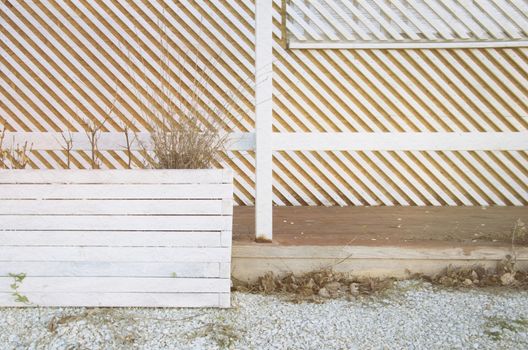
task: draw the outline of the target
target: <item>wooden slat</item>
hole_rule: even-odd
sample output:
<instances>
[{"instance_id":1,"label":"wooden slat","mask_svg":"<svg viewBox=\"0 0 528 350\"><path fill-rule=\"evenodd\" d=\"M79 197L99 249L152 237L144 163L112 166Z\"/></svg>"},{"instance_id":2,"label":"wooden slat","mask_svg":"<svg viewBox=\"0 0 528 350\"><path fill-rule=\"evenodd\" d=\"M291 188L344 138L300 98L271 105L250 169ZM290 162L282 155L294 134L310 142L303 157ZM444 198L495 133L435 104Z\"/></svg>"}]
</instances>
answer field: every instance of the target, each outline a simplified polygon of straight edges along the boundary
<instances>
[{"instance_id":1,"label":"wooden slat","mask_svg":"<svg viewBox=\"0 0 528 350\"><path fill-rule=\"evenodd\" d=\"M151 278L129 277L26 277L19 285L18 290L21 294L29 292L54 293L60 292L65 293L205 293L213 291L227 293L230 288L230 279L208 278ZM13 283L13 277L0 277L0 292L12 292L11 284Z\"/></svg>"},{"instance_id":2,"label":"wooden slat","mask_svg":"<svg viewBox=\"0 0 528 350\"><path fill-rule=\"evenodd\" d=\"M232 180L232 171L228 169L199 169L187 170L183 169L171 170L155 170L149 169L135 170L121 170L105 169L103 170L15 170L6 171L0 170L0 184L40 184L44 183L63 184L151 184L155 185L162 184L215 184L220 183L229 184ZM17 137L20 138L19 142L23 143L28 141L21 132ZM46 133L31 133L38 137L44 137Z\"/></svg>"},{"instance_id":3,"label":"wooden slat","mask_svg":"<svg viewBox=\"0 0 528 350\"><path fill-rule=\"evenodd\" d=\"M228 214L228 200L165 200L161 201L147 200L25 200L21 201L17 200L0 200L0 215L30 214L35 215L142 215L216 215Z\"/></svg>"},{"instance_id":4,"label":"wooden slat","mask_svg":"<svg viewBox=\"0 0 528 350\"><path fill-rule=\"evenodd\" d=\"M231 263L220 263L220 267L219 276L221 278L231 278Z\"/></svg>"},{"instance_id":5,"label":"wooden slat","mask_svg":"<svg viewBox=\"0 0 528 350\"><path fill-rule=\"evenodd\" d=\"M4 175L8 183L0 184L0 219L0 305L14 305L11 274L24 273L28 276L19 286L18 292L34 299L30 301L35 305L64 306L208 306L229 307L231 234L232 224L232 189L230 172L214 171L217 180L206 179L212 183L199 183L186 182L178 183L136 183L144 174L134 177L126 177L127 183L107 184L103 181L117 181L100 172L60 172L54 180L50 171L43 176L35 171L22 171L15 174L24 174L24 183L13 182L13 175ZM150 296L155 294L174 296L163 302ZM79 173L82 183L69 183L75 173ZM124 295L122 299L114 300L110 294ZM179 175L177 170L164 175ZM207 178L210 173L196 172L197 177L204 173ZM195 198L216 198L211 200L200 200ZM181 299L173 297L180 294L185 296ZM114 172L113 176L119 177L119 172ZM54 298L59 293L62 299ZM7 296L11 291L11 301Z\"/></svg>"},{"instance_id":6,"label":"wooden slat","mask_svg":"<svg viewBox=\"0 0 528 350\"><path fill-rule=\"evenodd\" d=\"M488 42L498 47L505 42L514 42L518 40L526 46L528 39L525 28L528 23L524 13L528 8L524 0L520 6L508 1L501 3L491 0L482 0L477 2L457 0L429 1L396 0L391 2L376 0L360 0L352 2L348 0L331 1L323 0L314 0L307 3L301 0L290 2L284 15L289 18L288 33L291 47L296 47L300 44L319 44L323 48L329 48L333 44L359 44L392 47L396 44L413 43L417 46L427 44L440 46L447 43L464 44L469 45L480 42ZM310 24L306 24L308 18Z\"/></svg>"},{"instance_id":7,"label":"wooden slat","mask_svg":"<svg viewBox=\"0 0 528 350\"><path fill-rule=\"evenodd\" d=\"M528 130L519 132L451 132L447 133L425 132L410 132L400 133L394 132L388 133L384 132L366 133L345 133L341 132L329 133L304 132L286 133L273 133L273 149L278 150L349 150L367 151L385 150L392 151L399 150L414 151L439 150L437 151L458 150L517 150L522 151L528 149Z\"/></svg>"},{"instance_id":8,"label":"wooden slat","mask_svg":"<svg viewBox=\"0 0 528 350\"><path fill-rule=\"evenodd\" d=\"M194 262L230 262L231 249L227 247L216 248L162 247L0 247L0 261L6 261L10 262L21 261L73 261L116 262L185 262L189 263Z\"/></svg>"},{"instance_id":9,"label":"wooden slat","mask_svg":"<svg viewBox=\"0 0 528 350\"><path fill-rule=\"evenodd\" d=\"M236 245L233 250L233 259L240 259L252 258L257 259L268 259L272 256L278 259L327 259L331 261L339 261L345 259L389 259L444 260L458 260L462 259L467 261L476 260L500 260L504 259L504 250L493 247L480 247L474 250L467 250L464 248L456 248L436 249L411 247L413 248L358 246L327 246L323 249L316 246L282 246L278 249L272 246L261 247L257 252L253 246L247 245ZM518 259L524 261L528 261L528 249L523 248L518 251Z\"/></svg>"},{"instance_id":10,"label":"wooden slat","mask_svg":"<svg viewBox=\"0 0 528 350\"><path fill-rule=\"evenodd\" d=\"M231 225L232 217L228 216L119 216L48 216L44 219L40 216L10 215L1 216L1 223L0 230L78 230L101 231L111 230L130 231L220 231L228 230Z\"/></svg>"},{"instance_id":11,"label":"wooden slat","mask_svg":"<svg viewBox=\"0 0 528 350\"><path fill-rule=\"evenodd\" d=\"M232 185L226 184L114 184L110 185L106 184L72 184L68 185L46 184L1 184L0 199L211 199L232 198Z\"/></svg>"},{"instance_id":12,"label":"wooden slat","mask_svg":"<svg viewBox=\"0 0 528 350\"><path fill-rule=\"evenodd\" d=\"M105 261L43 261L29 262L17 261L11 262L3 260L0 264L0 276L4 277L8 277L10 273L25 273L31 277L146 277L171 277L175 276L180 277L211 278L229 278L229 274L224 274L225 268L221 270L219 269L229 263L225 263L211 262L200 263L202 262L143 262L139 263L129 262L115 262L109 263Z\"/></svg>"},{"instance_id":13,"label":"wooden slat","mask_svg":"<svg viewBox=\"0 0 528 350\"><path fill-rule=\"evenodd\" d=\"M32 149L37 150L54 150L59 151L64 149L64 142L63 137L68 138L71 136L72 143L72 150L76 151L81 150L91 153L91 145L85 132L67 132L63 133L57 132L48 132L44 133L38 132L6 132L5 145L20 144L27 142L32 145ZM126 137L123 132L99 132L98 151L117 150L125 151ZM252 133L238 132L232 132L227 135L228 139L227 144L229 150L244 151L251 150L254 146L254 137ZM151 147L150 140L150 134L146 132L140 132L134 135L129 135L132 151L142 151ZM201 169L197 172L223 171L218 169ZM191 170L196 172L196 169Z\"/></svg>"},{"instance_id":14,"label":"wooden slat","mask_svg":"<svg viewBox=\"0 0 528 350\"><path fill-rule=\"evenodd\" d=\"M319 168L296 152L275 153L273 201L278 205L433 205L439 201L441 205L514 205L511 200L498 194L494 186L475 187L466 179L479 178L484 184L486 176L470 165L468 174L454 166L452 158L443 161L431 160L427 154L418 160L424 147L437 147L439 138L451 145L451 132L509 132L526 130L527 53L525 49L528 31L525 1L489 0L475 1L478 11L469 14L457 1L376 1L322 0L301 1L310 12L305 15L295 4L300 1L288 1L290 49L283 48L281 0L273 0L274 129L284 132L379 132L409 140L416 140L414 133L430 133L414 153L402 151L406 159L394 156L388 146L408 147L409 143L389 142L382 144L367 135L366 145L387 147L384 157L374 153L397 178L395 187L360 149L352 155L348 152L318 152ZM103 120L109 109L114 110L100 135L99 148L104 167L124 167L127 161L122 124L137 127L139 139L148 142L148 129L153 114L139 112L157 84L156 73L165 61L176 77L168 90L160 92L159 98L181 97L184 105L196 105L185 91L198 91L198 105L218 120L228 119L229 129L241 137L227 148L247 151L254 148L254 110L255 9L253 0L205 1L186 1L182 7L172 2L91 1L89 6L83 2L11 1L12 7L0 1L4 31L0 49L9 53L0 60L1 113L9 130L4 145L32 143L31 168L64 168L66 162L60 130L72 130L74 152L71 156L71 168L89 167L89 143L84 131L86 120ZM242 205L254 205L254 155L246 152L229 152L223 157L237 172L235 187L236 202ZM510 174L526 175L525 167L501 159L497 164L497 180L526 206L525 185L520 195ZM398 41L362 8L365 3L381 14L403 40ZM165 60L159 59L165 39L176 50ZM513 158L526 159L524 149L509 153ZM119 103L111 107L116 95L115 86L121 86ZM502 133L499 147L509 144L509 135ZM408 30L414 30L424 40L412 40ZM325 35L325 29L339 40L330 42ZM189 89L196 76L202 76L195 89ZM142 161L136 142L133 157ZM354 142L363 137L355 134L345 136ZM477 33L464 25L470 19ZM291 49L293 47L322 48L318 50ZM379 11L383 6L391 6L391 12ZM397 47L402 50L375 50L380 48ZM470 133L465 146L473 144ZM218 106L229 106L231 114ZM72 11L81 17L65 16ZM463 163L466 156L456 153ZM427 184L415 189L414 183ZM399 25L403 22L407 27L405 32ZM326 135L330 143L334 135ZM167 36L158 35L166 29Z\"/></svg>"},{"instance_id":15,"label":"wooden slat","mask_svg":"<svg viewBox=\"0 0 528 350\"><path fill-rule=\"evenodd\" d=\"M137 231L133 232L119 231L93 231L89 232L71 231L0 231L0 246L78 246L141 247L212 247L229 246L231 236L218 231L214 232L151 232ZM44 221L46 218L39 217L38 219Z\"/></svg>"},{"instance_id":16,"label":"wooden slat","mask_svg":"<svg viewBox=\"0 0 528 350\"><path fill-rule=\"evenodd\" d=\"M229 293L153 293L43 293L25 293L32 304L23 304L15 302L11 293L0 293L0 305L5 306L18 307L39 306L46 307L50 306L57 307L77 307L81 306L86 307L229 307Z\"/></svg>"},{"instance_id":17,"label":"wooden slat","mask_svg":"<svg viewBox=\"0 0 528 350\"><path fill-rule=\"evenodd\" d=\"M231 229L224 231L221 234L221 246L228 247L232 245L232 226Z\"/></svg>"}]
</instances>

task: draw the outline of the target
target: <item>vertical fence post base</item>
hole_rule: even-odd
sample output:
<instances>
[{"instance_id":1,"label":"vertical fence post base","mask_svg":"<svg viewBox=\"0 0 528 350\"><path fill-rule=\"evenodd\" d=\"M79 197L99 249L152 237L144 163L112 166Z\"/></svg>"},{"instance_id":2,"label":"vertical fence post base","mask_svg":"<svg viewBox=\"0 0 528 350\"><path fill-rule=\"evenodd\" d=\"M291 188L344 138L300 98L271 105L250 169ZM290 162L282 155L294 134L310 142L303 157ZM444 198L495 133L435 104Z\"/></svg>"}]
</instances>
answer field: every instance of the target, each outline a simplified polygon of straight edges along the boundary
<instances>
[{"instance_id":1,"label":"vertical fence post base","mask_svg":"<svg viewBox=\"0 0 528 350\"><path fill-rule=\"evenodd\" d=\"M272 242L272 214L273 210L272 179L272 149L271 145L272 121L272 99L273 51L272 47L273 41L272 0L256 0L256 41L255 74L256 120L255 126L256 140L256 179L255 218L256 242Z\"/></svg>"}]
</instances>

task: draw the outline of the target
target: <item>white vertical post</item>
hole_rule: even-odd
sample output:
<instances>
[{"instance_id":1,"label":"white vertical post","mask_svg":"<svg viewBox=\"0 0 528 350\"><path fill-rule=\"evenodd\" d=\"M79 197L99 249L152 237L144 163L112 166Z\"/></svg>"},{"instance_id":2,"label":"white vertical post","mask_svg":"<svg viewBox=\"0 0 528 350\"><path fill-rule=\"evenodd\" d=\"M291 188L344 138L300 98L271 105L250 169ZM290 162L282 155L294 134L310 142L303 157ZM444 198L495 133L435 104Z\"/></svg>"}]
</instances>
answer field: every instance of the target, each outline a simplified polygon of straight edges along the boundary
<instances>
[{"instance_id":1,"label":"white vertical post","mask_svg":"<svg viewBox=\"0 0 528 350\"><path fill-rule=\"evenodd\" d=\"M255 219L256 240L260 242L270 242L272 238L272 150L271 144L272 122L272 92L273 54L272 47L273 41L272 0L256 0L256 55L255 59L256 107L256 180Z\"/></svg>"}]
</instances>

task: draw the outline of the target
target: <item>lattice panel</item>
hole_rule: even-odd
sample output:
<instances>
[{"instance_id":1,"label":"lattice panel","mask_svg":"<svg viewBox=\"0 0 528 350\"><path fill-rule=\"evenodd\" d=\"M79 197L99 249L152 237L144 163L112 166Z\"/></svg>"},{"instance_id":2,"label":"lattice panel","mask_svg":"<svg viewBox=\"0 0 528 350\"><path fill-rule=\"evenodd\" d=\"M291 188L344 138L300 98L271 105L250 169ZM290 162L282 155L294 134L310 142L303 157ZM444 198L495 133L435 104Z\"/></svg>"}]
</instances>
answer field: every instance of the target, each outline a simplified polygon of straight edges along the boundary
<instances>
[{"instance_id":1,"label":"lattice panel","mask_svg":"<svg viewBox=\"0 0 528 350\"><path fill-rule=\"evenodd\" d=\"M528 128L528 49L386 50L296 50L283 48L281 26L281 1L275 1L275 116L274 125L275 131L290 132L407 132L414 131L451 132L522 131ZM528 204L528 152L399 152L276 152L275 157L277 186L276 191L284 202L299 205L474 205L478 204L523 205Z\"/></svg>"},{"instance_id":2,"label":"lattice panel","mask_svg":"<svg viewBox=\"0 0 528 350\"><path fill-rule=\"evenodd\" d=\"M169 70L169 93L193 104L193 85L197 82L204 114L227 120L226 129L252 132L254 127L254 5L252 0L207 1L127 1L123 0L71 1L1 1L0 119L12 131L83 131L85 119L102 120L111 112L104 131L120 131L125 124L143 131L149 126L149 116L142 112L150 95L168 93L157 89L163 49L170 51ZM376 132L478 132L523 131L528 129L528 50L523 48L507 49L409 50L287 50L282 47L281 0L275 0L274 127L275 132L315 131ZM274 202L281 205L528 205L528 152L498 151L291 152L274 153ZM254 152L231 151L224 155L222 165L236 169L235 200L240 206L254 203ZM66 168L64 152L32 151L31 168ZM102 153L103 167L119 168L127 166L127 154L122 150ZM88 152L74 152L71 161L71 168L90 168L90 158ZM136 153L132 165L141 165L141 155Z\"/></svg>"},{"instance_id":3,"label":"lattice panel","mask_svg":"<svg viewBox=\"0 0 528 350\"><path fill-rule=\"evenodd\" d=\"M338 42L342 41L365 42L401 42L476 41L497 41L528 40L528 1L524 0L513 1L499 0L381 0L287 0L287 10L288 18L287 27L291 41L300 42Z\"/></svg>"}]
</instances>

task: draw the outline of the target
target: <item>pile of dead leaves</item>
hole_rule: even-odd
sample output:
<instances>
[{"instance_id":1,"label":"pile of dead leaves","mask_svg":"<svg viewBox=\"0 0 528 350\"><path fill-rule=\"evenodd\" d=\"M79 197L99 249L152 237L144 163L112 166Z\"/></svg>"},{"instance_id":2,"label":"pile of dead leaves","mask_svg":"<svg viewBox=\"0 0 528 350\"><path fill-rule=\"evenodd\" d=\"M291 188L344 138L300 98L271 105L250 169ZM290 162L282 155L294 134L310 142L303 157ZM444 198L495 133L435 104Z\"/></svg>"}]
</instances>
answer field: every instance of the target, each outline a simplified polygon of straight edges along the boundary
<instances>
[{"instance_id":1,"label":"pile of dead leaves","mask_svg":"<svg viewBox=\"0 0 528 350\"><path fill-rule=\"evenodd\" d=\"M340 273L327 269L296 276L291 273L281 277L277 276L270 272L259 278L254 283L249 283L237 280L233 281L233 291L249 292L267 294L286 294L294 296L296 300L300 301L305 300L311 300L315 301L328 298L353 297L364 295L368 295L377 294L392 287L395 279L387 279L351 277L343 273Z\"/></svg>"},{"instance_id":2,"label":"pile of dead leaves","mask_svg":"<svg viewBox=\"0 0 528 350\"><path fill-rule=\"evenodd\" d=\"M390 278L352 277L346 274L326 269L297 276L291 273L281 277L270 272L252 282L245 282L233 278L233 291L267 294L281 294L290 296L292 301L300 302L305 301L319 301L330 298L351 298L379 294L392 288L396 279ZM481 266L465 267L456 267L450 266L440 273L432 277L418 274L409 275L409 279L421 280L446 287L481 287L504 286L516 288L528 289L528 270L517 269L514 259L508 255L504 260L498 263L495 269L487 269Z\"/></svg>"},{"instance_id":3,"label":"pile of dead leaves","mask_svg":"<svg viewBox=\"0 0 528 350\"><path fill-rule=\"evenodd\" d=\"M517 268L515 263L511 256L508 256L496 265L498 266L494 269L487 269L481 266L467 267L456 267L450 266L440 273L431 278L426 276L419 276L422 278L434 284L449 287L478 287L501 286L528 288L528 271L524 271Z\"/></svg>"}]
</instances>

